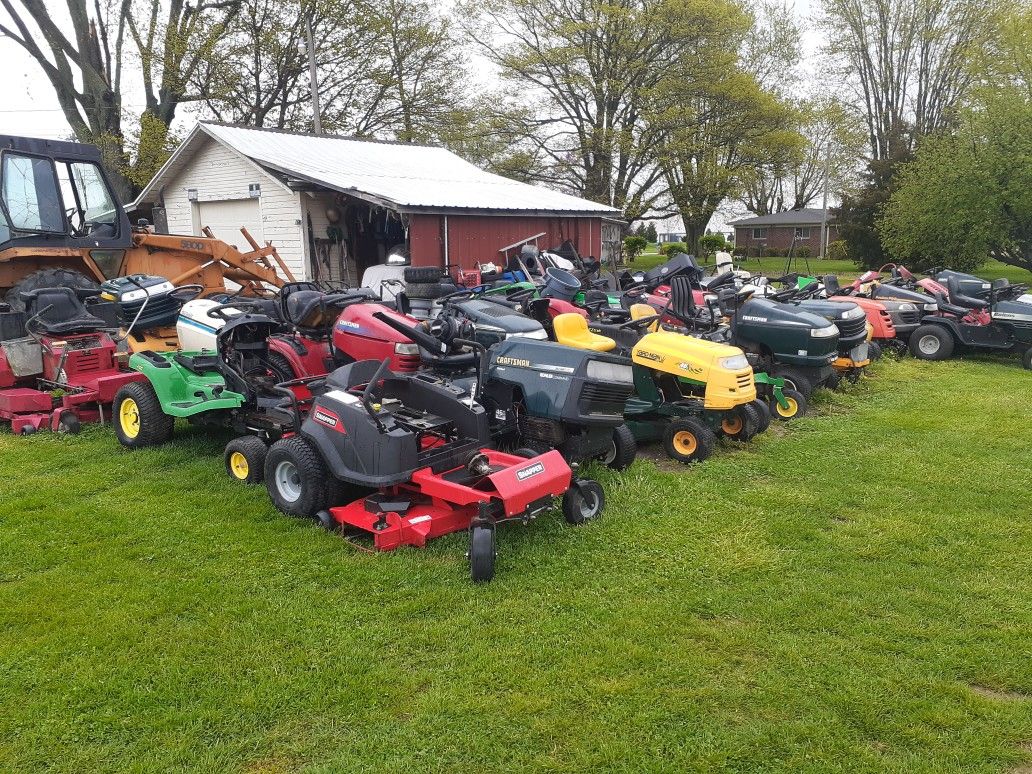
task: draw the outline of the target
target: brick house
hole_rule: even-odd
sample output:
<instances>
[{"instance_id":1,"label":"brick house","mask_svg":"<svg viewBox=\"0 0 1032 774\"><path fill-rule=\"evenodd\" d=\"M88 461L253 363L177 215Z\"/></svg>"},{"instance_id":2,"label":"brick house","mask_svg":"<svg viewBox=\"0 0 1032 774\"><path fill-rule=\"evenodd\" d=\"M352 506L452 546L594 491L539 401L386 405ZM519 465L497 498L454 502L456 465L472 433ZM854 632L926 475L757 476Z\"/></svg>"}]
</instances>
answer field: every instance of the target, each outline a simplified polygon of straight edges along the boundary
<instances>
[{"instance_id":1,"label":"brick house","mask_svg":"<svg viewBox=\"0 0 1032 774\"><path fill-rule=\"evenodd\" d=\"M752 256L770 253L771 249L783 253L791 247L796 255L802 246L806 246L811 256L819 256L821 247L821 229L825 211L819 209L804 208L737 220L729 223L735 229L735 253ZM838 229L835 223L829 220L827 243L839 239Z\"/></svg>"}]
</instances>

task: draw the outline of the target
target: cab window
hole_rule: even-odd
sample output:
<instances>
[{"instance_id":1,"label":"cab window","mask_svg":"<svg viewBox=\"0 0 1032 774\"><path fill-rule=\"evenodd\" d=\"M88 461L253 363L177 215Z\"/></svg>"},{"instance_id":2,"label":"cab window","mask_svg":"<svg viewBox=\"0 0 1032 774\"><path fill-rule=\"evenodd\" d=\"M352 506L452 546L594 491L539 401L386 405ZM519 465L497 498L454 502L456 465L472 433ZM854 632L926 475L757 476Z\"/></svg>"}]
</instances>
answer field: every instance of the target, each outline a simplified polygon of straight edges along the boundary
<instances>
[{"instance_id":1,"label":"cab window","mask_svg":"<svg viewBox=\"0 0 1032 774\"><path fill-rule=\"evenodd\" d=\"M65 233L65 224L57 180L51 159L27 156L11 153L4 153L1 170L3 182L1 191L4 213L7 217L9 229L17 231Z\"/></svg>"}]
</instances>

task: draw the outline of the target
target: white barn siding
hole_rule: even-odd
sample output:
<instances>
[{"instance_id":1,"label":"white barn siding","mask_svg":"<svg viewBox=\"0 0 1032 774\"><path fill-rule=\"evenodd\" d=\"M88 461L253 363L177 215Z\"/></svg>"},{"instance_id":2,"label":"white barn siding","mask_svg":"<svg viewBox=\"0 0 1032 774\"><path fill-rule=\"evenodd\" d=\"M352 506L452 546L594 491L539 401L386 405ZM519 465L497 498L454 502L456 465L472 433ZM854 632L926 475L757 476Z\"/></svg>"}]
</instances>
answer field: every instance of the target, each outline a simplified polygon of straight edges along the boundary
<instances>
[{"instance_id":1,"label":"white barn siding","mask_svg":"<svg viewBox=\"0 0 1032 774\"><path fill-rule=\"evenodd\" d=\"M274 178L245 158L211 139L206 139L187 164L163 189L162 194L170 234L200 234L204 224L199 222L197 206L188 199L187 189L196 189L198 201L209 202L250 198L249 186L257 182L262 187L259 202L263 234L251 234L260 244L270 240L298 280L307 279L305 233L302 222L300 194L286 189ZM241 234L238 239L230 240L242 251L251 250Z\"/></svg>"}]
</instances>

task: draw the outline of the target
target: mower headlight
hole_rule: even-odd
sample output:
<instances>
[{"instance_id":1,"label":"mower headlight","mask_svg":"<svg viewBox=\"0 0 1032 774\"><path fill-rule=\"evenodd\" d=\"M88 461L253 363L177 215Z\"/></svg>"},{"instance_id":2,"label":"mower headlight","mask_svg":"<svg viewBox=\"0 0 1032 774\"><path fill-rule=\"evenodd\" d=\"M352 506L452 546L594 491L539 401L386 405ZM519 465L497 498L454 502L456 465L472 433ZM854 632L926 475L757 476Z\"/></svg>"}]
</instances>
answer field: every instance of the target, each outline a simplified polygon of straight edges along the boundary
<instances>
[{"instance_id":1,"label":"mower headlight","mask_svg":"<svg viewBox=\"0 0 1032 774\"><path fill-rule=\"evenodd\" d=\"M411 343L397 342L394 348L395 354L402 355L419 355L419 346L415 343Z\"/></svg>"},{"instance_id":2,"label":"mower headlight","mask_svg":"<svg viewBox=\"0 0 1032 774\"><path fill-rule=\"evenodd\" d=\"M631 365L590 360L587 365L586 374L587 378L603 382L633 385L633 373Z\"/></svg>"},{"instance_id":3,"label":"mower headlight","mask_svg":"<svg viewBox=\"0 0 1032 774\"><path fill-rule=\"evenodd\" d=\"M934 312L938 311L938 303L925 303L923 306L924 311L930 312Z\"/></svg>"},{"instance_id":4,"label":"mower headlight","mask_svg":"<svg viewBox=\"0 0 1032 774\"><path fill-rule=\"evenodd\" d=\"M175 286L170 282L166 282L147 288L141 288L127 291L122 294L120 299L123 303L137 301L149 296L153 296L172 291Z\"/></svg>"},{"instance_id":5,"label":"mower headlight","mask_svg":"<svg viewBox=\"0 0 1032 774\"><path fill-rule=\"evenodd\" d=\"M735 371L744 369L749 366L749 362L744 354L738 354L736 355L722 358L718 361L718 365L722 368Z\"/></svg>"},{"instance_id":6,"label":"mower headlight","mask_svg":"<svg viewBox=\"0 0 1032 774\"><path fill-rule=\"evenodd\" d=\"M822 328L815 328L810 330L810 336L813 338L829 338L838 335L838 328L834 325L830 325Z\"/></svg>"},{"instance_id":7,"label":"mower headlight","mask_svg":"<svg viewBox=\"0 0 1032 774\"><path fill-rule=\"evenodd\" d=\"M909 303L901 303L899 307L899 311L904 312L913 312L917 311L916 305ZM925 305L926 308L929 305Z\"/></svg>"},{"instance_id":8,"label":"mower headlight","mask_svg":"<svg viewBox=\"0 0 1032 774\"><path fill-rule=\"evenodd\" d=\"M845 320L849 320L858 318L865 315L863 310L857 306L853 306L855 307L847 311L842 314L841 319Z\"/></svg>"}]
</instances>

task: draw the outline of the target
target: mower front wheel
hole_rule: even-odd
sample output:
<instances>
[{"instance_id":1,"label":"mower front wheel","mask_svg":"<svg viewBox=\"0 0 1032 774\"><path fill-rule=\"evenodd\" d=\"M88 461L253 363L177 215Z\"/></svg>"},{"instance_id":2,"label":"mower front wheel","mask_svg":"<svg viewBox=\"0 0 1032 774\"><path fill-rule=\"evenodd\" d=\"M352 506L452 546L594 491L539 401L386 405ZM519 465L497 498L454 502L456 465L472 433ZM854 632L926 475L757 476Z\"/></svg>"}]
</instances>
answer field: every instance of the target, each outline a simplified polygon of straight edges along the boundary
<instances>
[{"instance_id":1,"label":"mower front wheel","mask_svg":"<svg viewBox=\"0 0 1032 774\"><path fill-rule=\"evenodd\" d=\"M63 434L74 435L78 434L81 430L81 423L78 416L72 411L66 411L61 413L58 423L58 432Z\"/></svg>"},{"instance_id":2,"label":"mower front wheel","mask_svg":"<svg viewBox=\"0 0 1032 774\"><path fill-rule=\"evenodd\" d=\"M869 342L869 358L872 362L881 359L883 352L882 347L880 343L873 340Z\"/></svg>"},{"instance_id":3,"label":"mower front wheel","mask_svg":"<svg viewBox=\"0 0 1032 774\"><path fill-rule=\"evenodd\" d=\"M117 438L122 445L130 449L136 449L163 444L172 438L174 426L174 418L164 413L154 389L149 382L132 382L121 387L115 395L112 406L113 422Z\"/></svg>"},{"instance_id":4,"label":"mower front wheel","mask_svg":"<svg viewBox=\"0 0 1032 774\"><path fill-rule=\"evenodd\" d=\"M303 517L312 517L321 510L326 510L328 496L326 483L328 476L325 466L317 450L303 436L292 436L277 441L271 446L265 459L264 476L269 495L277 509L288 515Z\"/></svg>"},{"instance_id":5,"label":"mower front wheel","mask_svg":"<svg viewBox=\"0 0 1032 774\"><path fill-rule=\"evenodd\" d=\"M919 327L911 334L909 345L912 354L916 357L923 360L936 361L946 360L952 355L955 343L952 334L942 326L934 324L926 324Z\"/></svg>"},{"instance_id":6,"label":"mower front wheel","mask_svg":"<svg viewBox=\"0 0 1032 774\"><path fill-rule=\"evenodd\" d=\"M602 458L602 463L612 470L621 471L626 470L633 462L637 453L637 442L630 428L626 424L622 424L613 429L611 445L608 451Z\"/></svg>"},{"instance_id":7,"label":"mower front wheel","mask_svg":"<svg viewBox=\"0 0 1032 774\"><path fill-rule=\"evenodd\" d=\"M756 410L760 419L760 425L757 433L765 432L769 427L771 423L771 410L767 403L760 399L755 399L751 404Z\"/></svg>"},{"instance_id":8,"label":"mower front wheel","mask_svg":"<svg viewBox=\"0 0 1032 774\"><path fill-rule=\"evenodd\" d=\"M1023 354L1022 359L1022 364L1025 369L1032 370L1032 347L1028 347Z\"/></svg>"},{"instance_id":9,"label":"mower front wheel","mask_svg":"<svg viewBox=\"0 0 1032 774\"><path fill-rule=\"evenodd\" d=\"M774 399L771 403L772 414L782 421L787 421L802 416L806 412L808 405L806 398L796 390L784 389L783 396L788 406L783 406Z\"/></svg>"},{"instance_id":10,"label":"mower front wheel","mask_svg":"<svg viewBox=\"0 0 1032 774\"><path fill-rule=\"evenodd\" d=\"M761 418L757 409L750 403L739 406L725 414L721 422L720 429L724 436L733 440L746 442L752 439L760 430Z\"/></svg>"},{"instance_id":11,"label":"mower front wheel","mask_svg":"<svg viewBox=\"0 0 1032 774\"><path fill-rule=\"evenodd\" d=\"M565 520L571 525L581 525L598 517L605 508L605 494L602 486L594 480L580 479L573 482L563 497L562 504L562 510Z\"/></svg>"},{"instance_id":12,"label":"mower front wheel","mask_svg":"<svg viewBox=\"0 0 1032 774\"><path fill-rule=\"evenodd\" d=\"M490 581L494 577L496 559L495 530L493 526L475 525L471 528L470 537L470 546L468 555L470 564L470 573L473 583L481 583Z\"/></svg>"},{"instance_id":13,"label":"mower front wheel","mask_svg":"<svg viewBox=\"0 0 1032 774\"><path fill-rule=\"evenodd\" d=\"M713 431L703 422L694 418L684 418L673 421L668 424L664 433L664 448L669 457L684 464L688 464L703 461L711 455L716 443L716 437Z\"/></svg>"},{"instance_id":14,"label":"mower front wheel","mask_svg":"<svg viewBox=\"0 0 1032 774\"><path fill-rule=\"evenodd\" d=\"M257 485L263 483L265 460L268 452L268 448L263 440L253 435L234 439L225 447L224 460L227 472L231 478L249 485Z\"/></svg>"},{"instance_id":15,"label":"mower front wheel","mask_svg":"<svg viewBox=\"0 0 1032 774\"><path fill-rule=\"evenodd\" d=\"M808 377L802 372L796 369L788 367L777 368L772 375L784 379L784 385L785 389L792 389L802 394L808 398L811 396L814 388L812 383ZM835 387L829 387L831 390Z\"/></svg>"}]
</instances>

